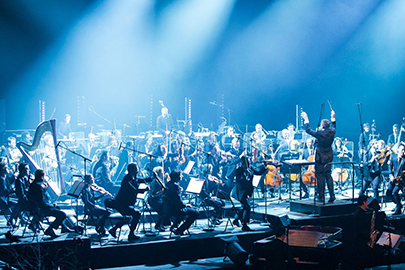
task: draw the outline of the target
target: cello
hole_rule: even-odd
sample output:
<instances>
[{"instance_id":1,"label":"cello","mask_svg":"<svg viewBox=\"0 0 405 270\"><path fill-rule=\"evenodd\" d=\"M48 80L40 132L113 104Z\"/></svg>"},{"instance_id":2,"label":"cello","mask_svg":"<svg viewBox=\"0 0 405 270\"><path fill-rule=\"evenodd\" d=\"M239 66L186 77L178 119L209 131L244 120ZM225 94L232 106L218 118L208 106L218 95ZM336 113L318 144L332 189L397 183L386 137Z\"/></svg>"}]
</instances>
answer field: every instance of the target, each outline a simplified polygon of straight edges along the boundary
<instances>
[{"instance_id":1,"label":"cello","mask_svg":"<svg viewBox=\"0 0 405 270\"><path fill-rule=\"evenodd\" d=\"M302 178L302 182L306 185L310 186L314 186L316 185L315 170L314 165L308 165L308 166L307 170L303 173ZM311 162L314 162L315 155L310 155L307 160Z\"/></svg>"},{"instance_id":2,"label":"cello","mask_svg":"<svg viewBox=\"0 0 405 270\"><path fill-rule=\"evenodd\" d=\"M264 183L266 185L273 187L277 187L282 185L283 184L283 180L279 173L279 169L278 162L273 159L273 162L272 160L266 161L264 161L268 171L265 176ZM271 146L269 148L272 153L272 156L274 156L273 149Z\"/></svg>"}]
</instances>

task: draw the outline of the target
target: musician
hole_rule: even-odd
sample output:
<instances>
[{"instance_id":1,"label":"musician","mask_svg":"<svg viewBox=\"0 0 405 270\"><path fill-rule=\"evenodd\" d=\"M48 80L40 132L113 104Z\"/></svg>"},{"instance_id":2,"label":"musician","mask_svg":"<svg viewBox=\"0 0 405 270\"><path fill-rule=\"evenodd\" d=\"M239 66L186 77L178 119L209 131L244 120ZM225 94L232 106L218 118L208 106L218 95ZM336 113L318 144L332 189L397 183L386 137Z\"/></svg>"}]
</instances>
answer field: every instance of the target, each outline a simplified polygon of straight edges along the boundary
<instances>
[{"instance_id":1,"label":"musician","mask_svg":"<svg viewBox=\"0 0 405 270\"><path fill-rule=\"evenodd\" d=\"M21 142L23 142L29 145L33 144L32 143L33 138L32 137L29 132L23 132L21 135Z\"/></svg>"},{"instance_id":2,"label":"musician","mask_svg":"<svg viewBox=\"0 0 405 270\"><path fill-rule=\"evenodd\" d=\"M330 122L326 119L321 120L320 130L315 131L310 128L309 121L307 114L303 111L300 116L304 119L304 123L306 126L306 132L318 140L316 148L315 159L315 176L317 180L318 197L317 200L324 203L325 179L327 184L330 198L328 202L332 204L335 200L335 197L333 184L333 180L331 174L331 166L329 165L325 167L326 164L332 162L333 156L332 145L336 131L336 125L335 112L331 109L331 117L332 125L330 128Z\"/></svg>"},{"instance_id":3,"label":"musician","mask_svg":"<svg viewBox=\"0 0 405 270\"><path fill-rule=\"evenodd\" d=\"M221 140L222 145L222 149L226 151L229 151L231 147L233 139L236 138L237 134L235 132L234 128L231 126L229 126L227 130L225 136L224 134Z\"/></svg>"},{"instance_id":4,"label":"musician","mask_svg":"<svg viewBox=\"0 0 405 270\"><path fill-rule=\"evenodd\" d=\"M265 246L266 264L265 269L284 270L293 268L294 266L299 260L297 257L293 258L288 244L285 242L286 238L286 229L283 227L279 227L275 229L275 238Z\"/></svg>"},{"instance_id":5,"label":"musician","mask_svg":"<svg viewBox=\"0 0 405 270\"><path fill-rule=\"evenodd\" d=\"M266 138L266 134L263 130L263 128L261 124L257 123L255 126L255 131L251 133L250 137L252 141L252 146L256 147L260 149L262 145L263 145Z\"/></svg>"},{"instance_id":6,"label":"musician","mask_svg":"<svg viewBox=\"0 0 405 270\"><path fill-rule=\"evenodd\" d=\"M222 216L222 208L225 204L225 202L218 198L218 192L220 189L220 187L224 185L222 181L216 177L212 175L213 170L213 166L210 164L206 164L203 169L203 173L204 183L201 191L199 195L202 201L203 205L214 207L214 211L212 217L210 219L213 225L219 225L222 221L221 222Z\"/></svg>"},{"instance_id":7,"label":"musician","mask_svg":"<svg viewBox=\"0 0 405 270\"><path fill-rule=\"evenodd\" d=\"M110 158L109 152L106 150L102 150L99 159L95 165L92 174L93 174L95 178L95 182L100 186L104 188L109 192L112 194L116 194L119 188L119 187L115 185L111 179L110 164L109 162Z\"/></svg>"},{"instance_id":8,"label":"musician","mask_svg":"<svg viewBox=\"0 0 405 270\"><path fill-rule=\"evenodd\" d=\"M29 205L31 212L35 210L39 210L41 216L52 216L56 218L44 232L44 234L53 237L57 237L57 236L54 230L61 226L62 226L62 232L70 232L72 231L63 224L63 223L67 217L65 213L58 208L55 204L51 204L49 197L46 190L48 186L48 184L44 182L45 174L43 170L39 169L35 171L35 175L34 182L30 184L28 191L28 197ZM39 216L33 216L36 218L35 222L39 222L42 220L38 220Z\"/></svg>"},{"instance_id":9,"label":"musician","mask_svg":"<svg viewBox=\"0 0 405 270\"><path fill-rule=\"evenodd\" d=\"M354 213L355 238L354 249L356 258L352 262L353 264L350 269L364 269L366 265L369 260L369 248L367 245L371 238L371 218L369 214L365 211L368 209L369 198L365 195L360 195L357 201L358 207Z\"/></svg>"},{"instance_id":10,"label":"musician","mask_svg":"<svg viewBox=\"0 0 405 270\"><path fill-rule=\"evenodd\" d=\"M315 161L314 160L315 151L314 146L314 141L312 138L308 138L306 141L306 146L302 152L301 156L300 154L300 159L309 160ZM300 185L303 192L304 193L302 198L309 198L309 196L308 187L303 183L302 178L301 176L300 179Z\"/></svg>"},{"instance_id":11,"label":"musician","mask_svg":"<svg viewBox=\"0 0 405 270\"><path fill-rule=\"evenodd\" d=\"M157 118L156 125L156 129L165 134L166 133L170 132L173 127L174 126L173 121L171 114L169 114L169 111L167 107L162 107L161 112L161 116L160 114Z\"/></svg>"},{"instance_id":12,"label":"musician","mask_svg":"<svg viewBox=\"0 0 405 270\"><path fill-rule=\"evenodd\" d=\"M18 206L20 210L28 210L28 198L27 196L29 187L32 180L31 178L29 165L24 162L18 165L18 172L19 172L15 182L15 191L18 201Z\"/></svg>"},{"instance_id":13,"label":"musician","mask_svg":"<svg viewBox=\"0 0 405 270\"><path fill-rule=\"evenodd\" d=\"M85 187L81 194L81 198L85 207L85 212L88 216L92 216L97 217L96 227L96 231L102 236L106 236L105 225L106 221L111 213L109 210L96 204L96 201L106 195L112 197L110 193L103 188L100 187L95 184L93 174L88 174L84 176ZM96 194L97 191L98 197Z\"/></svg>"},{"instance_id":14,"label":"musician","mask_svg":"<svg viewBox=\"0 0 405 270\"><path fill-rule=\"evenodd\" d=\"M334 156L335 157L342 160L344 158L351 159L352 157L352 155L346 146L343 142L341 138L337 137L336 139L335 137L334 143L332 147Z\"/></svg>"},{"instance_id":15,"label":"musician","mask_svg":"<svg viewBox=\"0 0 405 270\"><path fill-rule=\"evenodd\" d=\"M390 172L389 176L390 180L386 193L387 197L391 199L396 205L394 209L394 216L402 213L402 207L401 198L399 194L400 190L402 192L404 185L405 175L401 173L405 170L405 144L401 143L398 149L397 154L393 153L391 155L389 164Z\"/></svg>"},{"instance_id":16,"label":"musician","mask_svg":"<svg viewBox=\"0 0 405 270\"><path fill-rule=\"evenodd\" d=\"M401 129L400 126L401 125L395 124L393 126L393 133L388 136L387 144L392 146L398 143L399 142L405 142L405 130L404 126L401 126ZM399 138L399 136L401 132L401 136ZM402 130L402 132L399 131Z\"/></svg>"},{"instance_id":17,"label":"musician","mask_svg":"<svg viewBox=\"0 0 405 270\"><path fill-rule=\"evenodd\" d=\"M12 187L12 183L13 181L9 176L9 168L6 162L0 162L0 209L4 209L5 213L10 214L10 220L8 225L12 225L12 220L17 218L18 214L17 203L10 199L10 195L14 193L14 191Z\"/></svg>"},{"instance_id":18,"label":"musician","mask_svg":"<svg viewBox=\"0 0 405 270\"><path fill-rule=\"evenodd\" d=\"M68 138L70 133L72 132L70 124L71 118L72 117L68 114L65 114L63 121L59 122L58 131L58 135L59 135L61 139L66 139Z\"/></svg>"},{"instance_id":19,"label":"musician","mask_svg":"<svg viewBox=\"0 0 405 270\"><path fill-rule=\"evenodd\" d=\"M149 191L147 197L147 201L151 208L158 213L158 219L155 224L155 229L159 231L165 231L163 219L163 204L162 195L166 187L166 183L169 176L164 174L163 167L159 166L153 168L154 175L153 179L149 184Z\"/></svg>"},{"instance_id":20,"label":"musician","mask_svg":"<svg viewBox=\"0 0 405 270\"><path fill-rule=\"evenodd\" d=\"M152 179L142 179L137 177L139 169L136 163L130 163L127 167L127 173L123 179L119 191L114 200L114 208L124 216L131 216L130 229L128 237L128 241L138 240L140 237L134 234L136 228L141 216L140 212L134 208L137 198L137 193L143 193L149 189L140 189L139 186L140 183L150 182ZM122 221L117 222L117 224L108 231L114 237L116 237L116 230L126 223L123 219Z\"/></svg>"},{"instance_id":21,"label":"musician","mask_svg":"<svg viewBox=\"0 0 405 270\"><path fill-rule=\"evenodd\" d=\"M274 154L276 155L276 159L279 160L283 160L285 155L286 155L290 154L289 147L290 143L292 140L291 136L290 138L290 131L289 133L288 129L284 129L281 131L281 135L277 140L278 145L279 145Z\"/></svg>"},{"instance_id":22,"label":"musician","mask_svg":"<svg viewBox=\"0 0 405 270\"><path fill-rule=\"evenodd\" d=\"M365 177L365 181L363 181L363 185L361 189L360 190L359 195L362 195L366 191L368 187L372 184L373 194L374 192L374 197L378 202L379 196L378 187L379 187L381 180L381 166L378 153L379 154L377 141L375 139L371 141L370 142L370 149L366 154L366 166L367 164L369 174Z\"/></svg>"},{"instance_id":23,"label":"musician","mask_svg":"<svg viewBox=\"0 0 405 270\"><path fill-rule=\"evenodd\" d=\"M250 168L250 164L249 160L246 156L242 156L240 161L240 165L236 168L236 176L235 174L236 183L233 196L242 204L242 208L238 213L233 223L234 225L239 226L239 220L242 224L242 231L249 231L253 230L248 226L250 219L251 206L248 198L253 195L253 186L252 182L253 174L252 170Z\"/></svg>"},{"instance_id":24,"label":"musician","mask_svg":"<svg viewBox=\"0 0 405 270\"><path fill-rule=\"evenodd\" d=\"M164 191L163 196L164 208L165 216L170 217L176 217L174 224L171 229L175 235L183 235L184 231L188 230L191 225L197 218L199 214L199 211L184 203L181 198L181 193L182 189L179 185L179 181L181 181L182 176L180 171L176 169L170 173L170 180L167 184L167 189ZM173 228L179 224L179 218L183 219L186 217L185 221L177 228Z\"/></svg>"},{"instance_id":25,"label":"musician","mask_svg":"<svg viewBox=\"0 0 405 270\"><path fill-rule=\"evenodd\" d=\"M7 159L9 168L13 168L13 172L14 171L16 170L15 166L19 163L22 157L22 155L18 148L16 146L16 138L14 137L8 137L7 140L7 145L3 146L1 146L1 151L0 156L2 157L6 157Z\"/></svg>"},{"instance_id":26,"label":"musician","mask_svg":"<svg viewBox=\"0 0 405 270\"><path fill-rule=\"evenodd\" d=\"M364 123L363 126L363 133L360 134L359 139L358 146L360 151L359 152L359 156L361 159L361 154L366 152L367 149L365 149L369 144L371 139L370 124L368 123Z\"/></svg>"}]
</instances>

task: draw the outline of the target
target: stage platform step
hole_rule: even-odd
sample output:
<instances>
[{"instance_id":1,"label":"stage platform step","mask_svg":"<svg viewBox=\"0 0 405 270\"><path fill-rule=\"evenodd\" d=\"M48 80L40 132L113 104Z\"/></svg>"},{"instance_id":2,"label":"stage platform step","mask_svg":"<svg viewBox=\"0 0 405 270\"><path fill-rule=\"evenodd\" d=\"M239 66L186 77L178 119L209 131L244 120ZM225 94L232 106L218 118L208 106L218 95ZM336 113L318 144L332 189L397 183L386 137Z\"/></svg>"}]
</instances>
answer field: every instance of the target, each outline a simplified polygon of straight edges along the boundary
<instances>
[{"instance_id":1,"label":"stage platform step","mask_svg":"<svg viewBox=\"0 0 405 270\"><path fill-rule=\"evenodd\" d=\"M332 216L336 215L349 214L354 212L358 204L352 202L352 200L347 200L341 199L336 201L332 203L326 203L324 204L319 202L315 202L311 199L303 199L305 200L290 201L290 210L301 213L309 214L313 214L319 216Z\"/></svg>"}]
</instances>

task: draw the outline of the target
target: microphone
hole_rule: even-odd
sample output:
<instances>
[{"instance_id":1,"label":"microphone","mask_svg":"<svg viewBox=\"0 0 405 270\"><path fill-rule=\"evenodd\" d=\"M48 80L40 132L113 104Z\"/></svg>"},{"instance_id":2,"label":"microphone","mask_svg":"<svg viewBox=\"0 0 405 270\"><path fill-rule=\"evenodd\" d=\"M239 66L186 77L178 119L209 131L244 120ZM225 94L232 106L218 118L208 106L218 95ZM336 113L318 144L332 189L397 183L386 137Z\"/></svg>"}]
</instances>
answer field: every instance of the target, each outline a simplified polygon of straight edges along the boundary
<instances>
[{"instance_id":1,"label":"microphone","mask_svg":"<svg viewBox=\"0 0 405 270\"><path fill-rule=\"evenodd\" d=\"M61 141L58 141L57 145L54 147L56 148L60 145Z\"/></svg>"},{"instance_id":2,"label":"microphone","mask_svg":"<svg viewBox=\"0 0 405 270\"><path fill-rule=\"evenodd\" d=\"M120 142L119 149L120 151L122 148L122 142Z\"/></svg>"}]
</instances>

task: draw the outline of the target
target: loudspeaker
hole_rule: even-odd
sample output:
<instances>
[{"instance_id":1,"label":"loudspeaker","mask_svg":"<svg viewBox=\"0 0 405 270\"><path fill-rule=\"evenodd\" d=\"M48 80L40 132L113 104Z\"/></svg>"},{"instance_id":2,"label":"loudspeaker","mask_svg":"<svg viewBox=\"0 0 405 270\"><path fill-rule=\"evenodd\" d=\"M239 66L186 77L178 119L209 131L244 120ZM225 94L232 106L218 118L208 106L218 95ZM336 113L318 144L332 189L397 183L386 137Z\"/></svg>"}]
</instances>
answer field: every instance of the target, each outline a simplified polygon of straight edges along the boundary
<instances>
[{"instance_id":1,"label":"loudspeaker","mask_svg":"<svg viewBox=\"0 0 405 270\"><path fill-rule=\"evenodd\" d=\"M275 230L280 227L284 227L284 228L290 225L290 220L288 216L289 215L278 216L268 215L267 219L270 224L272 229Z\"/></svg>"},{"instance_id":2,"label":"loudspeaker","mask_svg":"<svg viewBox=\"0 0 405 270\"><path fill-rule=\"evenodd\" d=\"M234 264L238 266L241 266L245 265L248 258L248 254L247 253L238 242L239 240L237 236L232 236L225 238L221 238L225 243L226 244L225 249L225 256L229 257Z\"/></svg>"}]
</instances>

